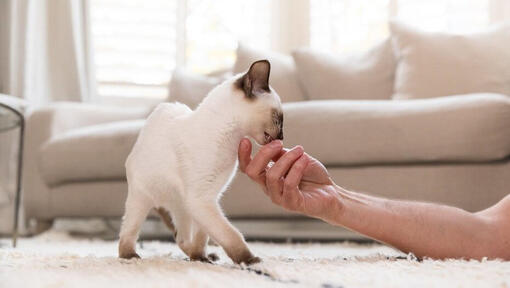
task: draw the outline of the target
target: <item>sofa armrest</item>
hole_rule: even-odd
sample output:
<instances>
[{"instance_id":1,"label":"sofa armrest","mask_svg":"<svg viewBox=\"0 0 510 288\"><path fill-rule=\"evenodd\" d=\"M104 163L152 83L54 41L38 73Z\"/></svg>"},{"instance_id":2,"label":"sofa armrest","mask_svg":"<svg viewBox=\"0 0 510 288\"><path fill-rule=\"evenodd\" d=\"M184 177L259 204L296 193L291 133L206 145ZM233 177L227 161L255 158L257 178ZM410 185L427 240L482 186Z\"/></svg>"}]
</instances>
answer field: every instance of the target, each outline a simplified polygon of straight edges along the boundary
<instances>
[{"instance_id":1,"label":"sofa armrest","mask_svg":"<svg viewBox=\"0 0 510 288\"><path fill-rule=\"evenodd\" d=\"M33 132L40 130L40 128L47 127L52 135L58 134L76 128L117 121L141 119L146 118L151 111L149 108L128 108L68 102L61 102L43 107L37 108L28 112L27 119L27 126L32 123L35 129Z\"/></svg>"},{"instance_id":2,"label":"sofa armrest","mask_svg":"<svg viewBox=\"0 0 510 288\"><path fill-rule=\"evenodd\" d=\"M30 109L26 115L25 142L24 148L23 177L24 206L26 219L33 218L44 219L48 214L50 196L48 188L44 182L38 169L37 160L39 157L39 151L42 145L49 139L54 136L76 128L117 121L146 118L150 112L150 108L129 108L106 106L69 102L61 102L46 106Z\"/></svg>"}]
</instances>

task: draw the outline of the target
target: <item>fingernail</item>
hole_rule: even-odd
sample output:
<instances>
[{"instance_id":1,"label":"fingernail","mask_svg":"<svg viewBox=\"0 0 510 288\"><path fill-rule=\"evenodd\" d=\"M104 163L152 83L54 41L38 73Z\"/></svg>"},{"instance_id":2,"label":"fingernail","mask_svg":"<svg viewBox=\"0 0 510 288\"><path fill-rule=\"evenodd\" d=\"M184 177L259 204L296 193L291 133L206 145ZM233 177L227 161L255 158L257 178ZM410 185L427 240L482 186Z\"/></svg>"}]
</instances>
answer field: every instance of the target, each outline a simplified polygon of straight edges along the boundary
<instances>
[{"instance_id":1,"label":"fingernail","mask_svg":"<svg viewBox=\"0 0 510 288\"><path fill-rule=\"evenodd\" d=\"M248 144L244 138L241 142L241 148L245 150L246 149L248 148Z\"/></svg>"},{"instance_id":2,"label":"fingernail","mask_svg":"<svg viewBox=\"0 0 510 288\"><path fill-rule=\"evenodd\" d=\"M298 145L293 148L299 153L303 153L304 151L303 147L300 145Z\"/></svg>"},{"instance_id":3,"label":"fingernail","mask_svg":"<svg viewBox=\"0 0 510 288\"><path fill-rule=\"evenodd\" d=\"M271 142L271 146L276 148L277 147L282 147L282 141L278 140L275 140Z\"/></svg>"}]
</instances>

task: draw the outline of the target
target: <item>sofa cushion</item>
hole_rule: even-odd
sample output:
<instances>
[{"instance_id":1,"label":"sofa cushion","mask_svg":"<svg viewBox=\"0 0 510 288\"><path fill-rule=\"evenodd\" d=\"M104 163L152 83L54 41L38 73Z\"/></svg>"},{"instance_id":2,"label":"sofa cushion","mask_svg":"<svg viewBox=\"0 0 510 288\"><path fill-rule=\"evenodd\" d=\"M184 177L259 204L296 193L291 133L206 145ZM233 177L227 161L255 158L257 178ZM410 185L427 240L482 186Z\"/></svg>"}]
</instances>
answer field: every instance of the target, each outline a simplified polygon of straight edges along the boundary
<instances>
[{"instance_id":1,"label":"sofa cushion","mask_svg":"<svg viewBox=\"0 0 510 288\"><path fill-rule=\"evenodd\" d=\"M327 166L339 166L408 163L467 162L484 162L502 159L510 155L510 97L494 94L474 94L440 98L399 101L382 100L378 101L333 100L325 101L311 101L284 104L285 119L284 124L285 146L302 145L307 152L321 161ZM50 185L75 181L125 179L124 163L132 147L143 124L143 120L118 122L76 129L51 139L41 149L39 163L44 180Z\"/></svg>"},{"instance_id":2,"label":"sofa cushion","mask_svg":"<svg viewBox=\"0 0 510 288\"><path fill-rule=\"evenodd\" d=\"M486 31L468 35L459 35L439 33L431 33L421 32L394 22L390 25L398 59L395 82L395 99L407 99L426 98L470 93L489 92L510 95L510 25L498 26Z\"/></svg>"},{"instance_id":3,"label":"sofa cushion","mask_svg":"<svg viewBox=\"0 0 510 288\"><path fill-rule=\"evenodd\" d=\"M100 180L122 179L125 178L125 172L124 163L131 150L144 123L144 120L132 120L130 121L121 121L75 129L52 138L42 146L40 151L39 166L42 176L47 184L52 185L64 182L80 181L89 179Z\"/></svg>"},{"instance_id":4,"label":"sofa cushion","mask_svg":"<svg viewBox=\"0 0 510 288\"><path fill-rule=\"evenodd\" d=\"M346 100L312 101L305 103L294 103L285 105L284 140L285 146L302 145L306 151L327 165L362 165L427 162L431 163L442 162L482 162L503 159L510 154L510 97L496 94L474 94L439 98L397 101L354 101Z\"/></svg>"},{"instance_id":5,"label":"sofa cushion","mask_svg":"<svg viewBox=\"0 0 510 288\"><path fill-rule=\"evenodd\" d=\"M186 105L192 109L195 109L198 105L209 92L212 89L226 79L226 77L219 77L221 76L213 77L192 73L183 69L177 69L172 73L172 78L169 84L169 94L168 101L173 102L177 101Z\"/></svg>"},{"instance_id":6,"label":"sofa cushion","mask_svg":"<svg viewBox=\"0 0 510 288\"><path fill-rule=\"evenodd\" d=\"M306 100L300 86L294 62L291 56L275 52L259 50L253 49L241 44L238 45L236 61L233 68L233 73L240 73L246 71L252 63L258 60L265 59L269 60L271 64L270 85L274 88L281 98L282 102L293 102Z\"/></svg>"},{"instance_id":7,"label":"sofa cushion","mask_svg":"<svg viewBox=\"0 0 510 288\"><path fill-rule=\"evenodd\" d=\"M299 78L309 100L347 99L358 100L370 99L375 100L390 99L393 93L394 77L396 64L390 39L387 39L367 51L362 53L345 55L337 55L315 51L307 48L302 48L293 52L294 62L295 60Z\"/></svg>"}]
</instances>

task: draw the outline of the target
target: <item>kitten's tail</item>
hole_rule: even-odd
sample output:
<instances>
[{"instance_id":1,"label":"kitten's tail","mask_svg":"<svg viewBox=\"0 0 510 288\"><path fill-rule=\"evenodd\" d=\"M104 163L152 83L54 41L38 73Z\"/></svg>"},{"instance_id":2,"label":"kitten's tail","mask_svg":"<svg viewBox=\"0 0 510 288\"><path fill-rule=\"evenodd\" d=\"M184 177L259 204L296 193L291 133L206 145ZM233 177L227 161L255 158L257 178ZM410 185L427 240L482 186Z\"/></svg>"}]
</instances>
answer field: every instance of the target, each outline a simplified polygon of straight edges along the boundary
<instances>
[{"instance_id":1,"label":"kitten's tail","mask_svg":"<svg viewBox=\"0 0 510 288\"><path fill-rule=\"evenodd\" d=\"M169 211L161 207L157 208L155 208L156 211L159 215L166 226L175 234L176 231L170 214Z\"/></svg>"}]
</instances>

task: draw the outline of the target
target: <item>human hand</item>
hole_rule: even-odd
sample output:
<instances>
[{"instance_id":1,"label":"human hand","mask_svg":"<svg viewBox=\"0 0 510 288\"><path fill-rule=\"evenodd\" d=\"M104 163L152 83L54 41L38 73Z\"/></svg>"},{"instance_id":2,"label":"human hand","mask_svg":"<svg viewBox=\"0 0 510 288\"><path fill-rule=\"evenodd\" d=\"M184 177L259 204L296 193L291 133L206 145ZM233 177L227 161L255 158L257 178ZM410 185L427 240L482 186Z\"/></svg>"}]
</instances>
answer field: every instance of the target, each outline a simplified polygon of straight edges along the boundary
<instances>
[{"instance_id":1,"label":"human hand","mask_svg":"<svg viewBox=\"0 0 510 288\"><path fill-rule=\"evenodd\" d=\"M319 218L328 222L332 222L340 211L341 205L337 187L331 179L325 167L319 161L305 153L300 145L289 150L282 147L282 142L277 140L263 146L252 160L251 155L252 147L250 141L246 138L241 141L238 152L240 169L261 186L265 194L271 198L272 202L283 207L288 210L301 213L312 217Z\"/></svg>"}]
</instances>

